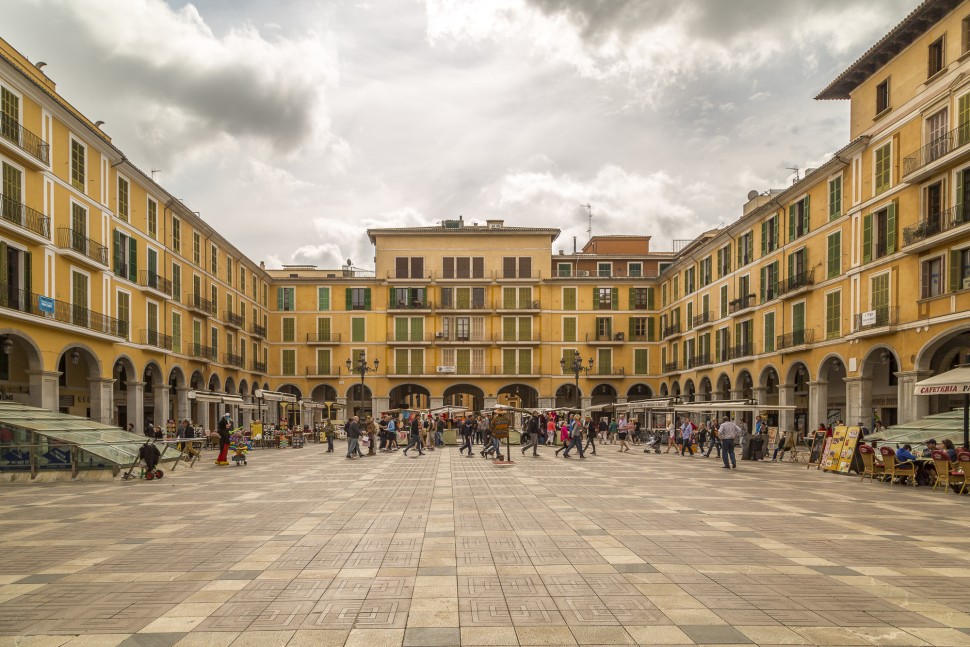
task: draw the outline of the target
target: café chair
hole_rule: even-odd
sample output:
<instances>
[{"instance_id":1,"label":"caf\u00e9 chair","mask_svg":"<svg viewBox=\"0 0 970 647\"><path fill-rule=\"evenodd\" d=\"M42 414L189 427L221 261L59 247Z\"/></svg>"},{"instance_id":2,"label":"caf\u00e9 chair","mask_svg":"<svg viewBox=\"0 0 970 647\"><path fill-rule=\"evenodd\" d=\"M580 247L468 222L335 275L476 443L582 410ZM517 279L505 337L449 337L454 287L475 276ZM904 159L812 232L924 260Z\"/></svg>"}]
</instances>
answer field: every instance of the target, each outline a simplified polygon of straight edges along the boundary
<instances>
[{"instance_id":1,"label":"caf\u00e9 chair","mask_svg":"<svg viewBox=\"0 0 970 647\"><path fill-rule=\"evenodd\" d=\"M960 449L957 453L957 467L966 475L970 475L970 451ZM959 493L963 494L970 480L970 479L965 478L961 487Z\"/></svg>"},{"instance_id":2,"label":"caf\u00e9 chair","mask_svg":"<svg viewBox=\"0 0 970 647\"><path fill-rule=\"evenodd\" d=\"M938 486L942 486L945 495L952 485L955 491L956 486L960 485L961 491L966 481L966 476L964 472L956 468L949 460L947 453L941 450L933 450L931 453L936 472L936 478L933 487L934 492Z\"/></svg>"},{"instance_id":3,"label":"caf\u00e9 chair","mask_svg":"<svg viewBox=\"0 0 970 647\"><path fill-rule=\"evenodd\" d=\"M886 447L879 447L883 460L885 473L891 486L896 477L904 478L908 477L915 488L916 482L916 467L915 463L909 462L900 462L896 459L896 455L892 448Z\"/></svg>"},{"instance_id":4,"label":"caf\u00e9 chair","mask_svg":"<svg viewBox=\"0 0 970 647\"><path fill-rule=\"evenodd\" d=\"M875 450L873 447L866 445L861 445L858 447L863 463L863 468L861 480L865 479L868 474L871 483L877 475L882 480L885 476L885 467L884 463L877 460Z\"/></svg>"}]
</instances>

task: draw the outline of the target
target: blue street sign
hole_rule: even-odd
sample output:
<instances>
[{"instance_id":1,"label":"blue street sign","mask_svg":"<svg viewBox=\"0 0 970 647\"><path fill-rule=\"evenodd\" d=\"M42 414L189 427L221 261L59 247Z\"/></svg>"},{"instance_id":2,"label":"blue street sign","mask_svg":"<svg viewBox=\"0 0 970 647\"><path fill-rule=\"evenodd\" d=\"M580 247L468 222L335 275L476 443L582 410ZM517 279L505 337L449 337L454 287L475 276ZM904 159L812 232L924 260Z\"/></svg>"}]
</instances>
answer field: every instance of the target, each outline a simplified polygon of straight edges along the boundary
<instances>
[{"instance_id":1,"label":"blue street sign","mask_svg":"<svg viewBox=\"0 0 970 647\"><path fill-rule=\"evenodd\" d=\"M38 299L38 308L41 312L49 314L54 314L54 299L49 297L40 296Z\"/></svg>"}]
</instances>

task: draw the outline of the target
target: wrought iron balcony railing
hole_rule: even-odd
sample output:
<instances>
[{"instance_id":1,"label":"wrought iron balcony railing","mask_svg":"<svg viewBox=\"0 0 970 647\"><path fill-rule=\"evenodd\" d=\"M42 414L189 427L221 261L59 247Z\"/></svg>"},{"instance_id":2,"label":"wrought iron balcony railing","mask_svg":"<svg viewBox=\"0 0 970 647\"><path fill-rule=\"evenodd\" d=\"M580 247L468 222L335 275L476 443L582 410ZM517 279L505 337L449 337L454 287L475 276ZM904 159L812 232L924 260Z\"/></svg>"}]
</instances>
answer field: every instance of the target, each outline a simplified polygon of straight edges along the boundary
<instances>
[{"instance_id":1,"label":"wrought iron balcony railing","mask_svg":"<svg viewBox=\"0 0 970 647\"><path fill-rule=\"evenodd\" d=\"M887 307L877 308L865 313L860 313L855 315L855 329L861 331L884 327L894 326L898 324L898 314L899 310L898 306L889 306Z\"/></svg>"},{"instance_id":2,"label":"wrought iron balcony railing","mask_svg":"<svg viewBox=\"0 0 970 647\"><path fill-rule=\"evenodd\" d=\"M306 336L307 343L314 344L333 344L341 342L341 337L340 333L326 332L328 333L308 333Z\"/></svg>"},{"instance_id":3,"label":"wrought iron balcony railing","mask_svg":"<svg viewBox=\"0 0 970 647\"><path fill-rule=\"evenodd\" d=\"M189 354L191 357L213 362L217 361L218 358L218 354L216 349L201 344L191 343L189 346Z\"/></svg>"},{"instance_id":4,"label":"wrought iron balcony railing","mask_svg":"<svg viewBox=\"0 0 970 647\"><path fill-rule=\"evenodd\" d=\"M25 128L16 120L5 114L0 114L0 137L12 143L45 166L50 166L50 146L40 136Z\"/></svg>"},{"instance_id":5,"label":"wrought iron balcony railing","mask_svg":"<svg viewBox=\"0 0 970 647\"><path fill-rule=\"evenodd\" d=\"M252 335L262 338L266 338L266 327L261 325L253 324L250 329Z\"/></svg>"},{"instance_id":6,"label":"wrought iron balcony railing","mask_svg":"<svg viewBox=\"0 0 970 647\"><path fill-rule=\"evenodd\" d=\"M750 356L754 354L753 342L745 342L747 343L737 344L728 349L728 358L731 360L735 360Z\"/></svg>"},{"instance_id":7,"label":"wrought iron balcony railing","mask_svg":"<svg viewBox=\"0 0 970 647\"><path fill-rule=\"evenodd\" d=\"M206 315L215 316L215 307L212 302L198 294L188 294L185 302L188 308Z\"/></svg>"},{"instance_id":8,"label":"wrought iron balcony railing","mask_svg":"<svg viewBox=\"0 0 970 647\"><path fill-rule=\"evenodd\" d=\"M0 196L0 217L3 221L14 224L22 228L50 240L50 218L35 210L7 196Z\"/></svg>"},{"instance_id":9,"label":"wrought iron balcony railing","mask_svg":"<svg viewBox=\"0 0 970 647\"><path fill-rule=\"evenodd\" d=\"M244 330L245 328L245 315L234 313L228 310L224 312L224 321L229 325L236 328Z\"/></svg>"},{"instance_id":10,"label":"wrought iron balcony railing","mask_svg":"<svg viewBox=\"0 0 970 647\"><path fill-rule=\"evenodd\" d=\"M802 329L781 335L777 337L777 349L780 351L803 345L814 343L814 329Z\"/></svg>"},{"instance_id":11,"label":"wrought iron balcony railing","mask_svg":"<svg viewBox=\"0 0 970 647\"><path fill-rule=\"evenodd\" d=\"M925 219L903 230L903 246L909 246L936 235L957 227L970 221L970 205L959 205L941 212L927 215Z\"/></svg>"},{"instance_id":12,"label":"wrought iron balcony railing","mask_svg":"<svg viewBox=\"0 0 970 647\"><path fill-rule=\"evenodd\" d=\"M146 271L140 272L140 282L142 286L159 291L169 296L173 295L173 286L171 281L164 277L154 272Z\"/></svg>"},{"instance_id":13,"label":"wrought iron balcony railing","mask_svg":"<svg viewBox=\"0 0 970 647\"><path fill-rule=\"evenodd\" d=\"M681 327L680 323L676 323L665 326L662 331L662 337L666 338L681 332Z\"/></svg>"},{"instance_id":14,"label":"wrought iron balcony railing","mask_svg":"<svg viewBox=\"0 0 970 647\"><path fill-rule=\"evenodd\" d=\"M253 361L251 366L254 373L266 373L267 367L265 362Z\"/></svg>"},{"instance_id":15,"label":"wrought iron balcony railing","mask_svg":"<svg viewBox=\"0 0 970 647\"><path fill-rule=\"evenodd\" d=\"M109 256L107 247L99 243L88 238L80 233L68 228L59 228L57 232L57 245L62 249L67 249L73 251L86 257L105 267L109 266Z\"/></svg>"},{"instance_id":16,"label":"wrought iron balcony railing","mask_svg":"<svg viewBox=\"0 0 970 647\"><path fill-rule=\"evenodd\" d=\"M128 334L128 325L125 321L92 311L87 308L35 294L0 282L0 307L81 327L93 331L126 340Z\"/></svg>"},{"instance_id":17,"label":"wrought iron balcony railing","mask_svg":"<svg viewBox=\"0 0 970 647\"><path fill-rule=\"evenodd\" d=\"M245 368L245 358L240 355L229 353L223 354L223 362L224 364L238 368Z\"/></svg>"},{"instance_id":18,"label":"wrought iron balcony railing","mask_svg":"<svg viewBox=\"0 0 970 647\"><path fill-rule=\"evenodd\" d=\"M945 134L934 139L903 159L903 177L916 172L925 166L965 146L970 143L970 124L965 123Z\"/></svg>"},{"instance_id":19,"label":"wrought iron balcony railing","mask_svg":"<svg viewBox=\"0 0 970 647\"><path fill-rule=\"evenodd\" d=\"M791 293L810 286L814 284L814 268L810 268L787 278L779 282L779 293L784 294Z\"/></svg>"}]
</instances>

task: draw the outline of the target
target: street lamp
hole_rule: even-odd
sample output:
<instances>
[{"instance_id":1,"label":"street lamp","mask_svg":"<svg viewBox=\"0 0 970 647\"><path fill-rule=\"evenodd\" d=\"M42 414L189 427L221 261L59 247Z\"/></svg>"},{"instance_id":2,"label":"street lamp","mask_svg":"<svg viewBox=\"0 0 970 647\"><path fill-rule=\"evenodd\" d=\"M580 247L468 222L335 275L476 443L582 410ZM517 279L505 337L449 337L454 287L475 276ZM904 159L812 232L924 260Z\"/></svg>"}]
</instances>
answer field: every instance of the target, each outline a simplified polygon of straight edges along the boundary
<instances>
[{"instance_id":1,"label":"street lamp","mask_svg":"<svg viewBox=\"0 0 970 647\"><path fill-rule=\"evenodd\" d=\"M581 373L587 375L592 370L594 362L592 358L588 358L588 365L584 365L581 355L579 351L575 351L572 360L568 363L565 357L560 359L560 364L564 373L568 371L573 373L575 378L576 408L581 410L581 403L578 390L579 376Z\"/></svg>"},{"instance_id":2,"label":"street lamp","mask_svg":"<svg viewBox=\"0 0 970 647\"><path fill-rule=\"evenodd\" d=\"M362 413L363 408L364 394L363 390L366 373L377 372L379 365L379 360L375 358L371 367L362 353L356 362L351 359L346 359L346 364L347 370L351 373L360 375L360 408Z\"/></svg>"}]
</instances>

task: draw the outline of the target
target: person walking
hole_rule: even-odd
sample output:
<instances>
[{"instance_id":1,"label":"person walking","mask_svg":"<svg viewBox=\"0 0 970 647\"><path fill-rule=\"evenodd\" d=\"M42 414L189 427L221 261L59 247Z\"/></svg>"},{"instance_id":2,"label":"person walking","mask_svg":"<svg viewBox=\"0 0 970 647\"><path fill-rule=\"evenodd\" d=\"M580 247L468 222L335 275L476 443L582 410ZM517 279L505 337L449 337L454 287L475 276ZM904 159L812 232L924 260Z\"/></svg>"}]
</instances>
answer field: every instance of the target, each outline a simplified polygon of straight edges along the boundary
<instances>
[{"instance_id":1,"label":"person walking","mask_svg":"<svg viewBox=\"0 0 970 647\"><path fill-rule=\"evenodd\" d=\"M391 449L392 438L396 439L397 431L397 426L394 417L388 416L384 430L384 439L381 447L381 451L390 453Z\"/></svg>"},{"instance_id":2,"label":"person walking","mask_svg":"<svg viewBox=\"0 0 970 647\"><path fill-rule=\"evenodd\" d=\"M214 464L222 466L229 465L228 458L228 453L229 449L232 424L230 413L226 412L217 425L217 431L220 443L220 452Z\"/></svg>"},{"instance_id":3,"label":"person walking","mask_svg":"<svg viewBox=\"0 0 970 647\"><path fill-rule=\"evenodd\" d=\"M359 416L354 415L346 426L346 431L348 443L346 458L353 459L355 455L362 455L359 448L359 440L361 436L361 430L359 422Z\"/></svg>"},{"instance_id":4,"label":"person walking","mask_svg":"<svg viewBox=\"0 0 970 647\"><path fill-rule=\"evenodd\" d=\"M532 449L534 458L538 456L537 450L539 442L540 416L539 418L537 411L533 415L527 422L526 429L529 439L529 443L521 448L522 454L524 455L528 449Z\"/></svg>"},{"instance_id":5,"label":"person walking","mask_svg":"<svg viewBox=\"0 0 970 647\"><path fill-rule=\"evenodd\" d=\"M732 468L736 469L736 459L734 451L736 439L742 434L738 427L728 416L724 416L723 420L718 430L718 434L721 444L721 457L724 463L723 468L728 469Z\"/></svg>"},{"instance_id":6,"label":"person walking","mask_svg":"<svg viewBox=\"0 0 970 647\"><path fill-rule=\"evenodd\" d=\"M569 451L574 447L578 450L581 460L585 458L582 440L583 428L580 416L576 414L569 428L569 443L562 455L565 458L569 458Z\"/></svg>"},{"instance_id":7,"label":"person walking","mask_svg":"<svg viewBox=\"0 0 970 647\"><path fill-rule=\"evenodd\" d=\"M668 439L667 448L665 453L669 453L672 447L676 452L675 439L675 424L673 420L669 424L667 428L667 435Z\"/></svg>"},{"instance_id":8,"label":"person walking","mask_svg":"<svg viewBox=\"0 0 970 647\"><path fill-rule=\"evenodd\" d=\"M329 418L324 420L324 433L327 443L328 448L325 453L334 453L334 448L335 428L332 421Z\"/></svg>"},{"instance_id":9,"label":"person walking","mask_svg":"<svg viewBox=\"0 0 970 647\"><path fill-rule=\"evenodd\" d=\"M403 453L406 457L410 449L416 446L419 452L419 456L423 456L421 437L422 431L422 422L419 415L415 414L411 418L409 430L409 438L408 443Z\"/></svg>"},{"instance_id":10,"label":"person walking","mask_svg":"<svg viewBox=\"0 0 970 647\"><path fill-rule=\"evenodd\" d=\"M683 424L681 428L681 437L682 445L680 454L685 456L685 451L689 451L692 458L694 454L692 447L693 425L687 417L683 417Z\"/></svg>"},{"instance_id":11,"label":"person walking","mask_svg":"<svg viewBox=\"0 0 970 647\"><path fill-rule=\"evenodd\" d=\"M477 427L473 416L467 415L461 424L460 431L463 441L463 443L459 450L461 455L467 449L468 452L467 457L472 457L472 439Z\"/></svg>"},{"instance_id":12,"label":"person walking","mask_svg":"<svg viewBox=\"0 0 970 647\"><path fill-rule=\"evenodd\" d=\"M705 458L709 457L712 450L716 449L718 458L721 458L721 444L718 435L717 427L714 423L714 420L708 420L709 430L709 443L708 448L705 454Z\"/></svg>"},{"instance_id":13,"label":"person walking","mask_svg":"<svg viewBox=\"0 0 970 647\"><path fill-rule=\"evenodd\" d=\"M440 414L435 422L435 429L434 442L435 446L439 448L444 446L443 439L443 435L445 428L445 422L444 415Z\"/></svg>"},{"instance_id":14,"label":"person walking","mask_svg":"<svg viewBox=\"0 0 970 647\"><path fill-rule=\"evenodd\" d=\"M547 420L546 427L546 444L551 446L556 444L556 422L554 416L550 415Z\"/></svg>"},{"instance_id":15,"label":"person walking","mask_svg":"<svg viewBox=\"0 0 970 647\"><path fill-rule=\"evenodd\" d=\"M704 454L704 448L707 441L708 433L708 428L709 422L702 422L698 428L696 434L698 445L699 451L698 453L702 455Z\"/></svg>"},{"instance_id":16,"label":"person walking","mask_svg":"<svg viewBox=\"0 0 970 647\"><path fill-rule=\"evenodd\" d=\"M564 419L560 422L559 433L560 446L555 453L558 457L559 453L567 450L569 435L569 427L566 419Z\"/></svg>"},{"instance_id":17,"label":"person walking","mask_svg":"<svg viewBox=\"0 0 970 647\"><path fill-rule=\"evenodd\" d=\"M189 420L184 418L178 430L178 438L185 440L180 445L180 449L183 454L183 460L189 461L194 457L200 456L200 452L194 446L190 439L194 439L194 431Z\"/></svg>"},{"instance_id":18,"label":"person walking","mask_svg":"<svg viewBox=\"0 0 970 647\"><path fill-rule=\"evenodd\" d=\"M629 431L629 426L627 420L621 417L617 423L617 435L620 447L619 452L630 451L630 448L627 442Z\"/></svg>"},{"instance_id":19,"label":"person walking","mask_svg":"<svg viewBox=\"0 0 970 647\"><path fill-rule=\"evenodd\" d=\"M596 455L596 450L595 441L600 432L598 425L592 422L588 415L586 418L587 423L585 427L586 433L586 444L584 450L591 450L592 455Z\"/></svg>"},{"instance_id":20,"label":"person walking","mask_svg":"<svg viewBox=\"0 0 970 647\"><path fill-rule=\"evenodd\" d=\"M372 456L376 455L376 446L378 426L371 416L367 416L365 424L366 433L368 438L368 444L369 450L367 455Z\"/></svg>"}]
</instances>

